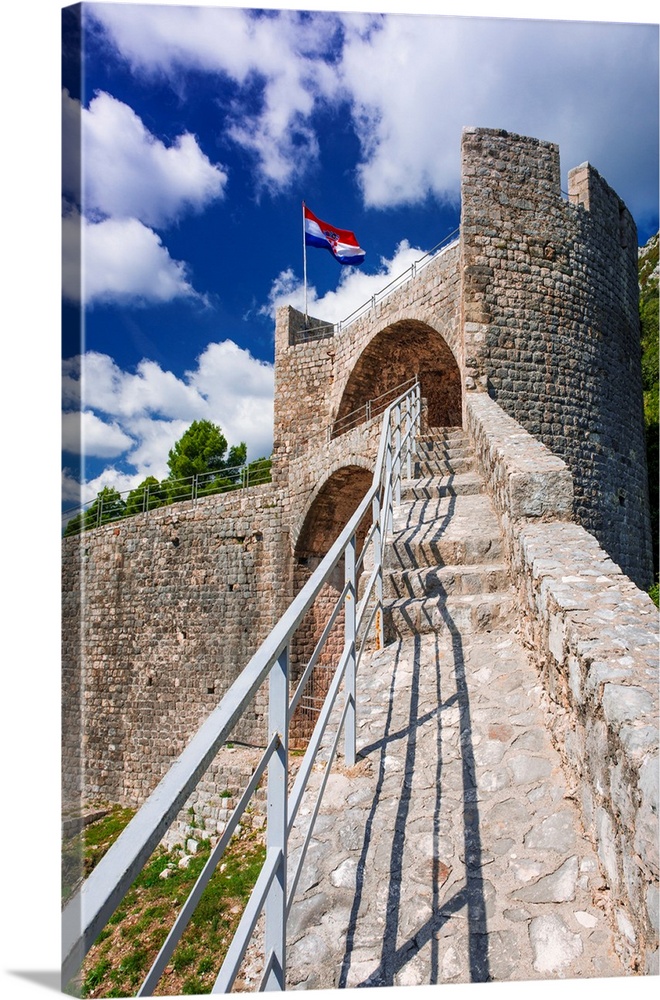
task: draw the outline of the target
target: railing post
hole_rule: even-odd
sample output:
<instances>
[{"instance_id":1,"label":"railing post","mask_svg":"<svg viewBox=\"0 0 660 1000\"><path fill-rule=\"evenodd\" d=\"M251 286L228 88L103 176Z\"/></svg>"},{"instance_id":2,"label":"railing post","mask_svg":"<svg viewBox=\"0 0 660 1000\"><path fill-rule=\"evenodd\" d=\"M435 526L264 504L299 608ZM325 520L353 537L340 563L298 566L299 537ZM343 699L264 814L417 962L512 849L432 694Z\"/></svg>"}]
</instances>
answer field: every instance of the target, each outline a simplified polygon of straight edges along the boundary
<instances>
[{"instance_id":1,"label":"railing post","mask_svg":"<svg viewBox=\"0 0 660 1000\"><path fill-rule=\"evenodd\" d=\"M382 560L383 544L381 529L381 513L380 496L378 492L372 503L372 520L375 527L373 538L374 564L377 572L375 587L377 607L376 618L376 641L378 650L384 648L383 601L383 564Z\"/></svg>"},{"instance_id":2,"label":"railing post","mask_svg":"<svg viewBox=\"0 0 660 1000\"><path fill-rule=\"evenodd\" d=\"M417 381L415 386L414 399L414 429L415 452L417 452L417 439L421 433L421 389L419 381Z\"/></svg>"},{"instance_id":3,"label":"railing post","mask_svg":"<svg viewBox=\"0 0 660 1000\"><path fill-rule=\"evenodd\" d=\"M409 481L412 477L412 451L413 443L412 439L413 431L412 408L413 404L411 393L407 393L405 401L405 406L406 424L405 428L406 436L406 476Z\"/></svg>"},{"instance_id":4,"label":"railing post","mask_svg":"<svg viewBox=\"0 0 660 1000\"><path fill-rule=\"evenodd\" d=\"M401 495L401 406L399 402L395 408L395 450L394 473L394 483L395 501L397 505L400 503Z\"/></svg>"},{"instance_id":5,"label":"railing post","mask_svg":"<svg viewBox=\"0 0 660 1000\"><path fill-rule=\"evenodd\" d=\"M366 417L366 421L369 421L371 418L371 400L367 400L366 405L365 403Z\"/></svg>"},{"instance_id":6,"label":"railing post","mask_svg":"<svg viewBox=\"0 0 660 1000\"><path fill-rule=\"evenodd\" d=\"M383 545L388 534L393 518L392 463L392 436L390 427L387 444L385 462L385 477L384 481L386 485L389 484L388 497L388 502L385 511L381 512L384 526L383 533Z\"/></svg>"},{"instance_id":7,"label":"railing post","mask_svg":"<svg viewBox=\"0 0 660 1000\"><path fill-rule=\"evenodd\" d=\"M354 533L346 547L344 556L345 562L345 583L348 587L344 604L345 614L345 647L348 651L348 656L345 675L345 698L348 706L345 722L345 764L350 767L355 764L356 752L356 657L355 653L356 625L356 537Z\"/></svg>"},{"instance_id":8,"label":"railing post","mask_svg":"<svg viewBox=\"0 0 660 1000\"><path fill-rule=\"evenodd\" d=\"M289 702L288 667L289 650L287 645L271 668L269 679L269 738L276 731L280 737L280 743L268 765L267 806L267 849L269 853L274 849L280 853L280 859L265 902L265 956L267 965L272 954L271 968L264 987L267 990L284 990L286 974L286 923L288 792L287 776L288 768L288 706Z\"/></svg>"}]
</instances>

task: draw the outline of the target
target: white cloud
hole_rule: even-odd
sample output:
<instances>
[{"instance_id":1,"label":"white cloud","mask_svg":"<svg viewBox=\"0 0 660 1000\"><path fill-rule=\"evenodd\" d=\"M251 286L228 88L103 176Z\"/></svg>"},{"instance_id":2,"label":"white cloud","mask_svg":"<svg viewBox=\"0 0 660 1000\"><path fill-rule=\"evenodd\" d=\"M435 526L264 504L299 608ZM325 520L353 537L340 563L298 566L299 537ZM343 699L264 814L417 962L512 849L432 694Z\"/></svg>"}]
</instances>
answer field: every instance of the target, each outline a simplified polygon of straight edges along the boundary
<instances>
[{"instance_id":1,"label":"white cloud","mask_svg":"<svg viewBox=\"0 0 660 1000\"><path fill-rule=\"evenodd\" d=\"M213 164L201 150L195 137L189 133L180 134L167 146L147 130L142 121L130 107L106 93L100 91L82 111L82 142L84 173L83 193L85 212L97 210L107 216L136 219L152 227L160 227L179 218L183 212L199 211L223 194L227 178L223 169Z\"/></svg>"},{"instance_id":2,"label":"white cloud","mask_svg":"<svg viewBox=\"0 0 660 1000\"><path fill-rule=\"evenodd\" d=\"M190 385L202 394L208 407L209 419L220 425L230 445L245 440L248 446L248 459L252 460L262 456L269 456L272 450L273 425L274 365L254 359L249 352L237 346L234 342L227 340L220 343L210 343L197 361L197 368L184 374Z\"/></svg>"},{"instance_id":3,"label":"white cloud","mask_svg":"<svg viewBox=\"0 0 660 1000\"><path fill-rule=\"evenodd\" d=\"M136 219L110 219L95 223L82 219L82 290L86 304L101 302L135 303L140 304L168 302L181 297L202 300L189 281L186 264L171 258L159 235ZM64 284L64 294L75 301L77 286L67 280ZM62 220L65 231L78 224L74 215ZM65 273L75 276L74 267L66 267Z\"/></svg>"},{"instance_id":4,"label":"white cloud","mask_svg":"<svg viewBox=\"0 0 660 1000\"><path fill-rule=\"evenodd\" d=\"M564 171L588 158L615 188L636 215L657 204L657 33L647 25L494 17L346 15L316 12L311 19L289 10L256 15L242 10L103 6L91 10L136 73L166 74L175 87L187 68L228 75L240 89L225 124L228 136L257 155L262 181L285 186L315 159L318 149L312 114L320 109L347 107L362 148L358 174L366 206L378 207L412 204L430 195L455 201L459 192L460 133L463 126L496 127L559 143ZM245 102L244 86L259 84L261 105L257 112Z\"/></svg>"},{"instance_id":5,"label":"white cloud","mask_svg":"<svg viewBox=\"0 0 660 1000\"><path fill-rule=\"evenodd\" d=\"M168 302L178 298L189 298L202 302L206 301L193 287L188 279L186 263L172 259L158 234L135 219L106 219L100 222L90 222L69 204L65 202L62 223L62 296L68 301L77 303L84 299L86 305L107 302L143 305Z\"/></svg>"},{"instance_id":6,"label":"white cloud","mask_svg":"<svg viewBox=\"0 0 660 1000\"><path fill-rule=\"evenodd\" d=\"M234 108L223 109L229 137L255 155L262 183L284 187L318 156L318 141L309 119L321 101L337 96L340 83L336 70L327 59L341 24L334 15L317 13L311 20L289 10L263 16L235 9L170 7L165 8L102 6L88 9L87 15L103 28L108 40L127 60L136 74L166 76L171 85L184 91L183 72L190 69L224 75L242 87L258 83L263 94L259 111L249 110L239 98Z\"/></svg>"},{"instance_id":7,"label":"white cloud","mask_svg":"<svg viewBox=\"0 0 660 1000\"><path fill-rule=\"evenodd\" d=\"M76 405L78 400L83 408L88 407L122 419L139 417L147 413L170 419L175 418L191 421L205 416L205 401L198 391L152 361L143 359L138 365L134 374L121 369L112 358L99 352L89 351L85 355L65 360L63 368L63 400L65 406Z\"/></svg>"},{"instance_id":8,"label":"white cloud","mask_svg":"<svg viewBox=\"0 0 660 1000\"><path fill-rule=\"evenodd\" d=\"M376 31L358 33L349 26L341 66L345 86L352 91L353 117L363 153L359 173L366 205L378 207L417 202L431 192L441 199L459 194L459 148L461 127L471 125L500 128L559 143L565 169L589 159L633 206L641 183L649 197L654 170L651 156L640 178L640 162L630 151L641 152L650 141L648 103L657 90L657 37L633 25L559 24L509 20L403 16L384 20Z\"/></svg>"},{"instance_id":9,"label":"white cloud","mask_svg":"<svg viewBox=\"0 0 660 1000\"><path fill-rule=\"evenodd\" d=\"M352 312L368 302L372 296L378 294L392 281L406 272L413 264L424 256L424 251L410 246L407 240L402 240L391 259L381 258L379 270L375 273L367 273L358 268L348 267L342 268L338 287L319 298L314 285L308 285L307 294L308 313L316 318L335 323L348 318ZM304 310L304 287L290 269L281 273L272 285L268 304L261 309L261 313L273 317L278 306L289 304L300 311Z\"/></svg>"},{"instance_id":10,"label":"white cloud","mask_svg":"<svg viewBox=\"0 0 660 1000\"><path fill-rule=\"evenodd\" d=\"M198 358L196 367L179 378L150 360L142 360L134 373L122 370L109 355L93 352L64 361L62 391L65 410L81 408L86 415L87 428L94 450L86 452L101 457L114 457L135 468L135 472L119 471L114 464L87 486L95 491L103 485L111 485L120 490L133 488L148 475L166 477L168 452L194 419L207 419L220 426L230 446L246 441L249 460L271 454L273 439L273 365L258 360L231 341L210 344ZM73 425L75 414L71 413L64 418L71 421L66 440L75 448ZM107 442L103 442L103 427L107 430ZM117 447L122 439L126 442L123 450Z\"/></svg>"},{"instance_id":11,"label":"white cloud","mask_svg":"<svg viewBox=\"0 0 660 1000\"><path fill-rule=\"evenodd\" d=\"M81 454L102 458L114 457L128 450L134 443L133 439L120 428L115 421L110 425L88 410L80 412L64 412L62 419L62 450L72 454Z\"/></svg>"},{"instance_id":12,"label":"white cloud","mask_svg":"<svg viewBox=\"0 0 660 1000\"><path fill-rule=\"evenodd\" d=\"M62 271L61 281L63 298L69 301L77 303L81 300L82 291L81 282L81 244L82 224L81 217L77 209L64 199L61 229Z\"/></svg>"},{"instance_id":13,"label":"white cloud","mask_svg":"<svg viewBox=\"0 0 660 1000\"><path fill-rule=\"evenodd\" d=\"M151 229L177 220L184 212L197 211L223 195L227 174L204 155L193 135L184 133L167 146L150 133L132 109L104 92L98 93L87 110L63 91L63 192L75 201L79 200L81 131L82 147L84 217L66 201L63 214L63 296L70 301L133 303L163 303L180 297L202 299L189 282L185 263L171 258L159 235Z\"/></svg>"},{"instance_id":14,"label":"white cloud","mask_svg":"<svg viewBox=\"0 0 660 1000\"><path fill-rule=\"evenodd\" d=\"M62 190L65 195L73 199L75 203L79 204L81 196L81 102L71 98L68 91L64 88L62 96Z\"/></svg>"}]
</instances>

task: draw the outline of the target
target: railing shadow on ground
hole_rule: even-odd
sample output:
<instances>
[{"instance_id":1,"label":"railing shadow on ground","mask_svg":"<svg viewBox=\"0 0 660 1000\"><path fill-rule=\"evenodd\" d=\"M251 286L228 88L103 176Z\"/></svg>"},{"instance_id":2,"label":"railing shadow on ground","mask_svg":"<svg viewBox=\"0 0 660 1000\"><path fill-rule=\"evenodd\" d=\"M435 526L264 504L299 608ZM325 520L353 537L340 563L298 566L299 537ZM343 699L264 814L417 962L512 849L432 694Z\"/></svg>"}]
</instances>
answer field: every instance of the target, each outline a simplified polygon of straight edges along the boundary
<instances>
[{"instance_id":1,"label":"railing shadow on ground","mask_svg":"<svg viewBox=\"0 0 660 1000\"><path fill-rule=\"evenodd\" d=\"M455 513L457 495L453 493L446 497L449 501L445 514L439 522L435 517L425 521L426 512L431 508L431 499L422 501L420 517L409 521L400 530L401 535L413 527L414 536L404 539L402 543L395 538L392 541L392 551L402 569L407 567L403 555L411 568L415 568L418 557L416 549L420 544L424 547L428 547L432 561L431 565L441 567L445 565L444 558L435 540L444 534ZM433 533L430 539L425 538L427 530L424 525L433 525Z\"/></svg>"},{"instance_id":2,"label":"railing shadow on ground","mask_svg":"<svg viewBox=\"0 0 660 1000\"><path fill-rule=\"evenodd\" d=\"M359 914L364 898L364 885L367 863L383 789L387 751L393 742L406 739L404 774L392 837L388 892L379 966L356 987L394 986L396 976L427 943L431 944L429 985L439 982L440 966L438 934L454 914L467 907L469 976L472 983L490 980L479 811L475 783L475 768L469 695L466 678L463 640L447 608L445 593L440 602L444 623L450 635L456 690L444 703L438 664L439 643L435 642L436 682L436 708L419 716L420 700L421 639L418 633L413 638L413 669L407 727L393 730L394 690L403 643L399 642L390 686L387 717L383 737L362 749L359 756L365 758L379 751L380 757L374 799L368 816L356 877L356 890L351 910L338 986L344 989L348 984L352 955L359 938ZM401 913L405 905L403 859L414 769L416 762L418 732L434 715L437 720L436 737L435 796L432 820L433 851L431 917L402 943L397 946ZM442 742L443 711L458 705L463 795L462 821L465 865L464 885L456 892L442 901L439 847L443 763Z\"/></svg>"}]
</instances>

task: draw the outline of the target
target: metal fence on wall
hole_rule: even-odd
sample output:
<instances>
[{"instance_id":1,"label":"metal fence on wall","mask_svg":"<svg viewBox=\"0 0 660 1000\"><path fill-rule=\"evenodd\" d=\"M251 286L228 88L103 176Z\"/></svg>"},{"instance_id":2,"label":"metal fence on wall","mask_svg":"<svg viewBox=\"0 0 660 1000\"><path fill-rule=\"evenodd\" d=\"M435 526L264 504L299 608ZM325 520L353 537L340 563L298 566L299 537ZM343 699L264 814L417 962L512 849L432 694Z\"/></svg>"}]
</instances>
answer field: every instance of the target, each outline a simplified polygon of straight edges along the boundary
<instances>
[{"instance_id":1,"label":"metal fence on wall","mask_svg":"<svg viewBox=\"0 0 660 1000\"><path fill-rule=\"evenodd\" d=\"M197 474L189 477L150 482L131 490L119 491L106 485L95 498L82 505L63 511L62 523L64 534L69 535L97 528L132 515L149 512L170 504L187 500L195 501L209 496L247 488L271 481L271 459L263 459L242 466L230 467L211 473Z\"/></svg>"},{"instance_id":2,"label":"metal fence on wall","mask_svg":"<svg viewBox=\"0 0 660 1000\"><path fill-rule=\"evenodd\" d=\"M346 329L353 323L379 304L383 302L394 292L410 281L414 279L436 258L458 243L458 227L429 251L417 260L407 269L391 281L345 318L332 325L328 324L319 325L317 320L314 326L307 329L298 330L295 335L295 343L301 343L329 337L338 334Z\"/></svg>"}]
</instances>

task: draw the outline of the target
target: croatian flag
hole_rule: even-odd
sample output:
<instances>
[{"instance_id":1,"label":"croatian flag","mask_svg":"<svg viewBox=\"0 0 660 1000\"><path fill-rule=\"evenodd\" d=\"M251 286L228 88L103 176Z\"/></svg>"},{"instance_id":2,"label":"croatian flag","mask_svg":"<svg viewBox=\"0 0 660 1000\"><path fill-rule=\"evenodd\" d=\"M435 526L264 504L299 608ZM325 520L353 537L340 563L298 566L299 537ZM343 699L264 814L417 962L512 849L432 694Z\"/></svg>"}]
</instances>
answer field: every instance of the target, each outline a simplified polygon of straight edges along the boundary
<instances>
[{"instance_id":1,"label":"croatian flag","mask_svg":"<svg viewBox=\"0 0 660 1000\"><path fill-rule=\"evenodd\" d=\"M365 257L365 251L361 249L353 232L334 227L316 217L303 203L305 245L329 250L340 263L346 265L360 265Z\"/></svg>"}]
</instances>

